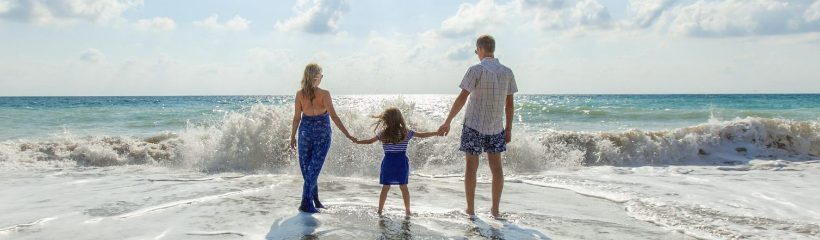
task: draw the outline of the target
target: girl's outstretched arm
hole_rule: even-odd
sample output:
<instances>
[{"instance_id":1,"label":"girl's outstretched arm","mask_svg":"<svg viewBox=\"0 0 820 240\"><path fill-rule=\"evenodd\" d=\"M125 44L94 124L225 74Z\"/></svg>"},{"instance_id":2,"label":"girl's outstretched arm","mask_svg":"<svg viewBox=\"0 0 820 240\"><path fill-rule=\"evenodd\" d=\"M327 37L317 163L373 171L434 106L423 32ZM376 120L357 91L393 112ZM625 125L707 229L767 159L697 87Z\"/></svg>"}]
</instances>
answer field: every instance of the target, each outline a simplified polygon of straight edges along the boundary
<instances>
[{"instance_id":1,"label":"girl's outstretched arm","mask_svg":"<svg viewBox=\"0 0 820 240\"><path fill-rule=\"evenodd\" d=\"M439 136L438 132L415 132L413 136L415 137L424 138L435 136Z\"/></svg>"},{"instance_id":2,"label":"girl's outstretched arm","mask_svg":"<svg viewBox=\"0 0 820 240\"><path fill-rule=\"evenodd\" d=\"M372 137L372 138L364 140L355 140L354 143L361 144L371 144L379 140L378 139L377 137Z\"/></svg>"}]
</instances>

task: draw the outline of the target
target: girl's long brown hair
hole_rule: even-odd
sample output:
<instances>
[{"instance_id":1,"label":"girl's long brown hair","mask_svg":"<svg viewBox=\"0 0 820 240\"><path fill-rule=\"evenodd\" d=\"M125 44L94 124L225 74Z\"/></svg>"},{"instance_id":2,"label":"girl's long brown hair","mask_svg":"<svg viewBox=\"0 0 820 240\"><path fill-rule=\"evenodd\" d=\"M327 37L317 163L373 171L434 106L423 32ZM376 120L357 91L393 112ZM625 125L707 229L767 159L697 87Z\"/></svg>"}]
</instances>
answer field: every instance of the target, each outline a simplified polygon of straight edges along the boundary
<instances>
[{"instance_id":1,"label":"girl's long brown hair","mask_svg":"<svg viewBox=\"0 0 820 240\"><path fill-rule=\"evenodd\" d=\"M374 125L374 131L380 135L380 140L384 143L388 143L393 144L402 142L407 136L408 130L400 110L396 108L388 108L381 114L373 117L378 120Z\"/></svg>"},{"instance_id":2,"label":"girl's long brown hair","mask_svg":"<svg viewBox=\"0 0 820 240\"><path fill-rule=\"evenodd\" d=\"M322 68L318 64L314 63L309 63L305 68L303 76L301 83L301 91L303 95L312 101L315 97L315 79L318 75L322 73Z\"/></svg>"}]
</instances>

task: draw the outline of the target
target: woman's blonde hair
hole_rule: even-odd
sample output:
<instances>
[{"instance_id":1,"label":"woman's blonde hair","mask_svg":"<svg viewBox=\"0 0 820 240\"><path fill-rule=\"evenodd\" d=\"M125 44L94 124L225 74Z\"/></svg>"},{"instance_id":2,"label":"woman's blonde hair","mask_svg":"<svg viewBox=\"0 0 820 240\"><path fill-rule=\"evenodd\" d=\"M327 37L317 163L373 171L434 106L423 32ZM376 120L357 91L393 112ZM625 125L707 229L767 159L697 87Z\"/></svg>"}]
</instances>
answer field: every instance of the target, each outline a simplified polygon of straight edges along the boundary
<instances>
[{"instance_id":1,"label":"woman's blonde hair","mask_svg":"<svg viewBox=\"0 0 820 240\"><path fill-rule=\"evenodd\" d=\"M318 64L314 63L309 63L305 68L303 76L301 83L301 90L302 94L312 101L315 97L315 84L316 80L315 80L318 75L322 73L322 68Z\"/></svg>"},{"instance_id":2,"label":"woman's blonde hair","mask_svg":"<svg viewBox=\"0 0 820 240\"><path fill-rule=\"evenodd\" d=\"M377 121L374 125L374 131L379 133L379 139L384 143L388 143L393 144L402 142L407 136L408 130L400 110L396 108L387 108L382 114L372 117L377 119Z\"/></svg>"}]
</instances>

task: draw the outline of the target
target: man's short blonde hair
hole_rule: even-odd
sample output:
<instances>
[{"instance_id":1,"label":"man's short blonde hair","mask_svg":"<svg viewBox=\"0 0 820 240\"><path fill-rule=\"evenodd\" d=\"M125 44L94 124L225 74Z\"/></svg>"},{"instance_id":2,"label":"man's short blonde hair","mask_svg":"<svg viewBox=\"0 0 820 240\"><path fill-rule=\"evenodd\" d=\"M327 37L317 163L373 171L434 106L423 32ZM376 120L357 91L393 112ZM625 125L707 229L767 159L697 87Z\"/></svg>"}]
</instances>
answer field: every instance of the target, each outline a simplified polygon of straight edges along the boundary
<instances>
[{"instance_id":1,"label":"man's short blonde hair","mask_svg":"<svg viewBox=\"0 0 820 240\"><path fill-rule=\"evenodd\" d=\"M495 41L493 37L489 35L482 35L477 39L476 44L477 47L483 49L488 52L493 53L494 53L495 47Z\"/></svg>"}]
</instances>

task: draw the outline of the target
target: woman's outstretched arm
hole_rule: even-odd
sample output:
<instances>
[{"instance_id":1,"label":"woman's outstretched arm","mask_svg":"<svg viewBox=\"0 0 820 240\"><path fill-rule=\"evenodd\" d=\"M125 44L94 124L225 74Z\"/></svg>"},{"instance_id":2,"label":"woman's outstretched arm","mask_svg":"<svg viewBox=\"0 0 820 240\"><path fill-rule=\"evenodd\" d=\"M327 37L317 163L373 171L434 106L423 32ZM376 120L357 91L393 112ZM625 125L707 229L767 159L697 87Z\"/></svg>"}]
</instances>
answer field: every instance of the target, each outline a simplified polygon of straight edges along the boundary
<instances>
[{"instance_id":1,"label":"woman's outstretched arm","mask_svg":"<svg viewBox=\"0 0 820 240\"><path fill-rule=\"evenodd\" d=\"M296 145L296 138L295 138L297 130L298 130L298 126L301 120L301 116L302 108L301 104L299 100L301 95L301 92L297 92L295 99L295 110L293 118L291 136L290 141L290 145L291 149L295 149Z\"/></svg>"},{"instance_id":2,"label":"woman's outstretched arm","mask_svg":"<svg viewBox=\"0 0 820 240\"><path fill-rule=\"evenodd\" d=\"M352 141L358 140L353 137L352 136L345 127L341 120L338 116L333 105L332 98L329 91L328 91L326 96L324 100L325 102L325 106L327 106L327 110L331 118L334 123L345 136Z\"/></svg>"}]
</instances>

